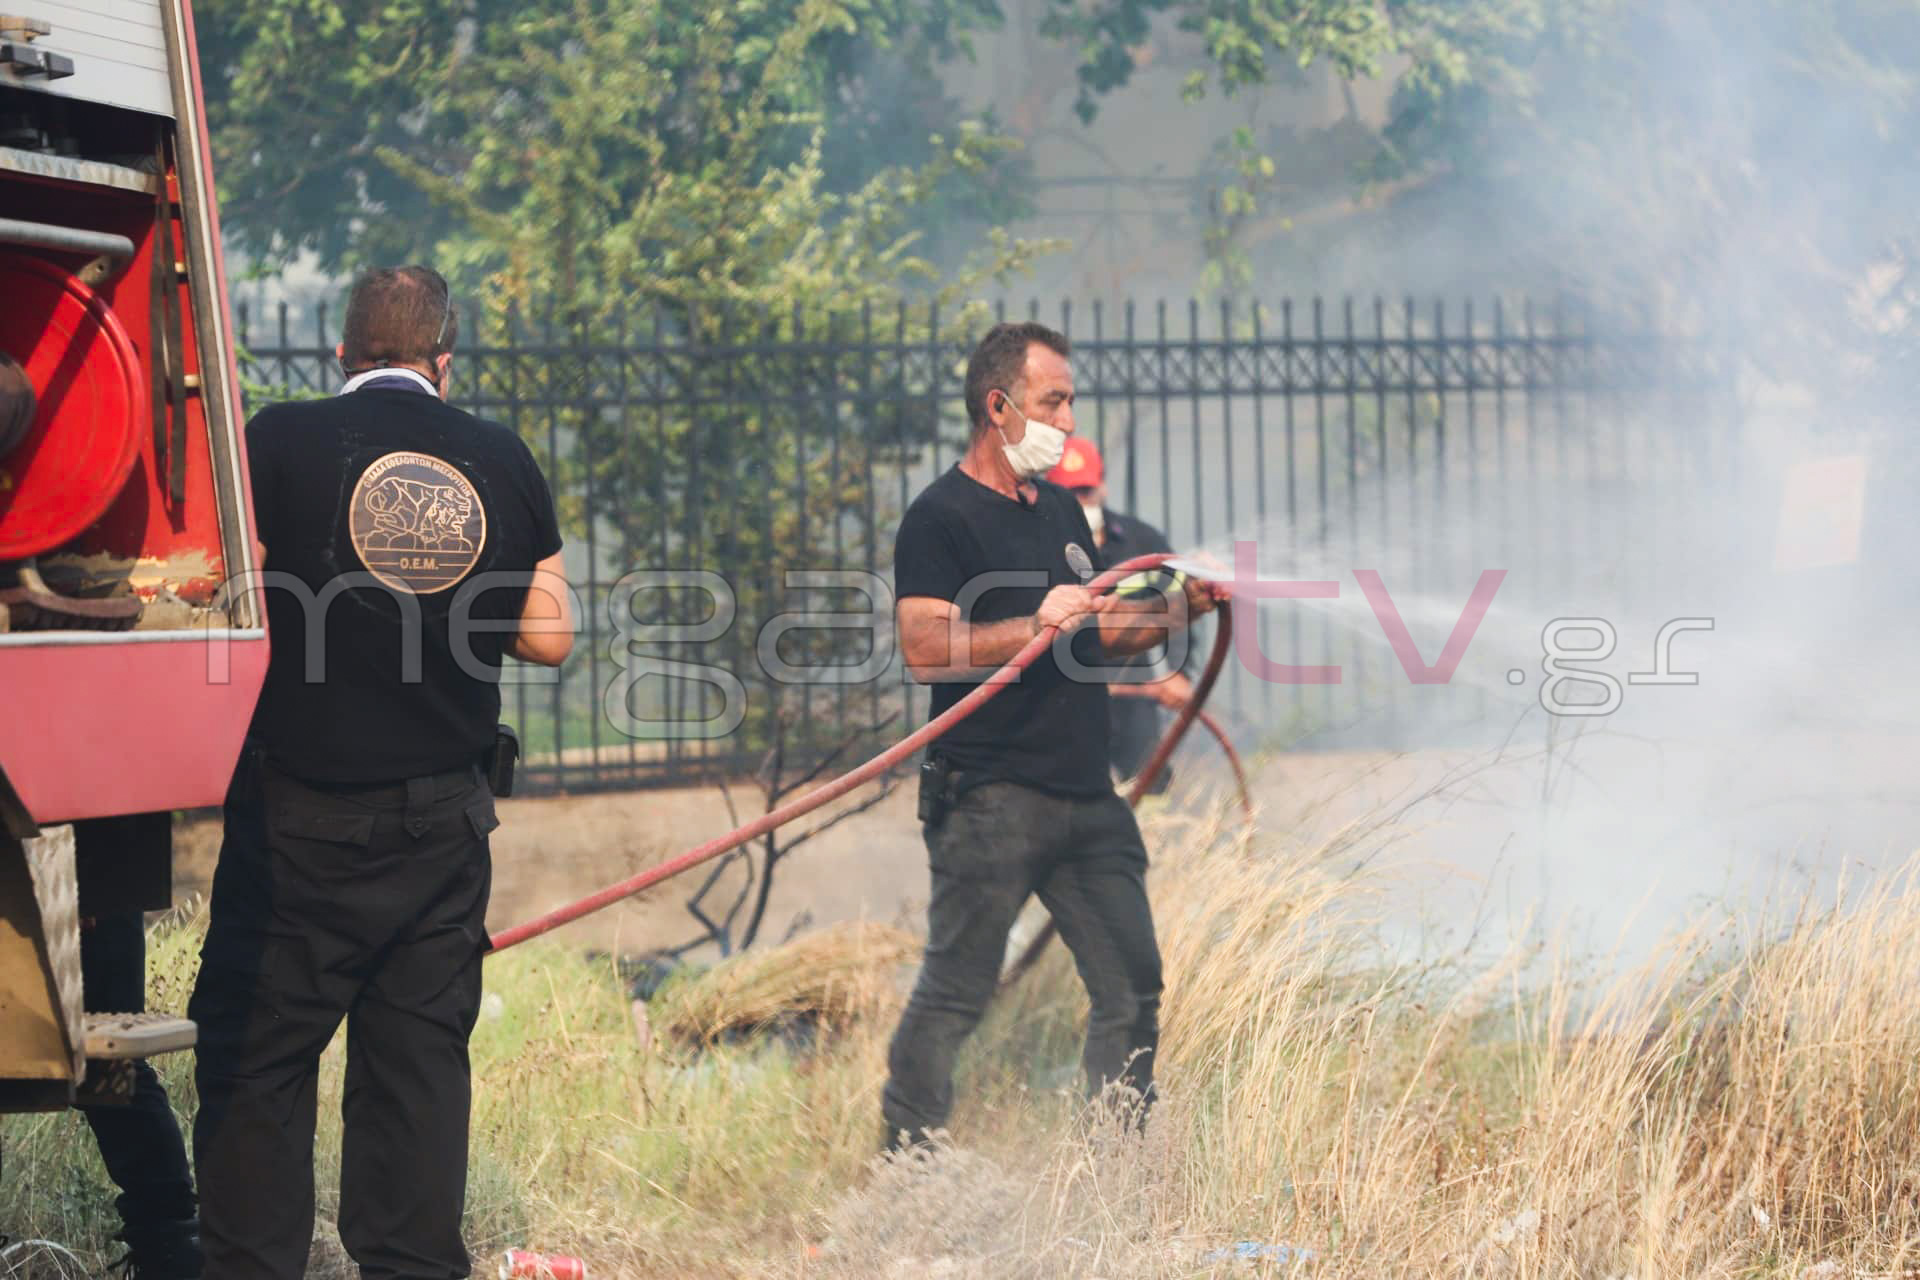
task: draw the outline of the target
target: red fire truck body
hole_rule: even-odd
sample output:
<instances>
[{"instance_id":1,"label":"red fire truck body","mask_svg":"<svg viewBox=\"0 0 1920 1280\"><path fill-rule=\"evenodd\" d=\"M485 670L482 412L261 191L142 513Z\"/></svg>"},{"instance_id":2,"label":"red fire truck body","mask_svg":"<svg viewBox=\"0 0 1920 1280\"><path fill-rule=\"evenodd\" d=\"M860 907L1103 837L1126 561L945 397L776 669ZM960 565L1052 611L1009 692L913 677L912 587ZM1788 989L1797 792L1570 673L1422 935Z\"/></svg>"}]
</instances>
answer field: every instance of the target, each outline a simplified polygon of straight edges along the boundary
<instances>
[{"instance_id":1,"label":"red fire truck body","mask_svg":"<svg viewBox=\"0 0 1920 1280\"><path fill-rule=\"evenodd\" d=\"M0 52L0 356L0 440L0 952L0 1106L55 1105L69 1097L88 1057L191 1041L191 1027L175 1018L157 1040L126 1023L116 1041L80 1017L71 820L218 804L228 780L265 670L267 646L258 594L236 372L191 12L185 0L0 0Z\"/></svg>"}]
</instances>

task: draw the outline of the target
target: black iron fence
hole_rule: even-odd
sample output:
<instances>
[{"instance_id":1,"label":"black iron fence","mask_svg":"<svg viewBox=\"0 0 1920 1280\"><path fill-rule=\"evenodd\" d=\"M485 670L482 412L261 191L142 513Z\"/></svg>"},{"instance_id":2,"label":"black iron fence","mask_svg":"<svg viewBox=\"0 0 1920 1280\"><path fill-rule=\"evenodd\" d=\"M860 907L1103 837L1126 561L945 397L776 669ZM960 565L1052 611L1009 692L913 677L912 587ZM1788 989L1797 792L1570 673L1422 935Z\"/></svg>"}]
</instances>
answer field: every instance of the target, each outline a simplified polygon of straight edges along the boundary
<instances>
[{"instance_id":1,"label":"black iron fence","mask_svg":"<svg viewBox=\"0 0 1920 1280\"><path fill-rule=\"evenodd\" d=\"M995 313L906 306L835 314L634 316L589 330L468 317L450 391L455 402L516 429L544 464L561 509L570 573L583 596L583 636L556 680L517 670L504 697L526 741L530 787L573 790L677 783L752 768L782 720L793 751L862 750L924 716L926 693L904 679L890 632L891 533L907 502L963 448L960 382L967 349ZM1161 526L1176 545L1232 558L1236 541L1253 542L1262 574L1337 577L1354 568L1380 568L1401 592L1449 593L1456 612L1480 569L1496 562L1538 593L1647 536L1608 525L1609 509L1667 488L1679 509L1700 478L1731 464L1727 363L1709 342L1605 326L1568 306L1313 300L1302 304L1021 308L1073 337L1077 427L1106 454L1111 506ZM1299 608L1242 610L1263 652L1293 663L1345 662L1339 685L1276 685L1233 663L1222 703L1247 730L1285 738L1434 712L1345 627ZM239 309L248 378L277 394L328 393L340 385L334 317ZM1485 700L1485 690L1456 689L1448 706ZM829 582L821 570L877 575Z\"/></svg>"}]
</instances>

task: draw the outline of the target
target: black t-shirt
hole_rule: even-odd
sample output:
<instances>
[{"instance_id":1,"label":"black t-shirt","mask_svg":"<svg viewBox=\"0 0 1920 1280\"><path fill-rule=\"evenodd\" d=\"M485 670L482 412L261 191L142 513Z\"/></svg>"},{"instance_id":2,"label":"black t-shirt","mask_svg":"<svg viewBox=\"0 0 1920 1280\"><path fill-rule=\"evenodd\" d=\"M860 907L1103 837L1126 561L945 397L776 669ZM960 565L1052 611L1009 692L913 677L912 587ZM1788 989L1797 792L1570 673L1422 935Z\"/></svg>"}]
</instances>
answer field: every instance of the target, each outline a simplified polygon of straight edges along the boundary
<instances>
[{"instance_id":1,"label":"black t-shirt","mask_svg":"<svg viewBox=\"0 0 1920 1280\"><path fill-rule=\"evenodd\" d=\"M535 565L562 547L551 492L528 448L511 430L456 409L398 379L382 380L331 400L280 404L258 413L246 427L247 445L259 533L265 545L271 659L253 730L271 761L294 776L325 782L384 782L449 770L477 760L493 741L500 705L498 672ZM312 603L275 577L290 574L314 595Z\"/></svg>"},{"instance_id":2,"label":"black t-shirt","mask_svg":"<svg viewBox=\"0 0 1920 1280\"><path fill-rule=\"evenodd\" d=\"M927 597L956 602L968 622L985 623L1033 615L1052 586L1081 583L1102 565L1083 512L1068 491L1041 481L1034 505L1013 500L972 479L956 466L934 481L908 508L895 539L896 598ZM940 738L931 750L963 771L1067 795L1109 794L1107 689L1095 673L1070 680L1050 649L1027 668L1020 678ZM970 682L943 682L933 686L931 715L940 715L977 686ZM980 590L969 599L967 584L985 574L1025 571L1027 582ZM1097 639L1090 626L1073 638L1073 653L1084 664L1100 663Z\"/></svg>"}]
</instances>

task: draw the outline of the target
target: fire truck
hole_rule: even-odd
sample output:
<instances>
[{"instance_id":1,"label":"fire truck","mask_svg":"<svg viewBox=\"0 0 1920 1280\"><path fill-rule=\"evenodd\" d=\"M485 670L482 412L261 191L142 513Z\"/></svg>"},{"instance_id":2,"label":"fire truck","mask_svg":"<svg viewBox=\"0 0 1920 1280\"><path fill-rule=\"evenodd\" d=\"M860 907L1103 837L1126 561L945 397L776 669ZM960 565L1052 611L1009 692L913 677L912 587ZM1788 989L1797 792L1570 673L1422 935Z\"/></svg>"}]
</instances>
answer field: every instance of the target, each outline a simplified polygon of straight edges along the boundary
<instances>
[{"instance_id":1,"label":"fire truck","mask_svg":"<svg viewBox=\"0 0 1920 1280\"><path fill-rule=\"evenodd\" d=\"M236 374L192 15L186 0L0 0L0 1111L64 1106L107 1063L191 1046L195 1029L180 1016L83 1014L75 820L218 805L231 774L266 666L266 635L257 591L236 589L256 567ZM148 863L125 872L150 875L169 849L128 850Z\"/></svg>"}]
</instances>

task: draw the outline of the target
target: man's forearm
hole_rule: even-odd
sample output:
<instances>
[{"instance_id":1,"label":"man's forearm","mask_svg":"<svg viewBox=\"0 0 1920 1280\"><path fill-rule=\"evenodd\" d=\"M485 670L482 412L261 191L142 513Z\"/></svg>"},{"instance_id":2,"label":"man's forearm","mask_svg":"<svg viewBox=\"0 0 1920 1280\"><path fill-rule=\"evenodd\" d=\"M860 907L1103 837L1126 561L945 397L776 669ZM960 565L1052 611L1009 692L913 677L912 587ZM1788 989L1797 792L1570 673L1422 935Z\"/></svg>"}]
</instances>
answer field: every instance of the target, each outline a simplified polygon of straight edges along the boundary
<instances>
[{"instance_id":1,"label":"man's forearm","mask_svg":"<svg viewBox=\"0 0 1920 1280\"><path fill-rule=\"evenodd\" d=\"M1029 615L980 624L966 624L958 629L962 634L960 653L968 657L975 669L995 669L1011 660L1039 633L1035 617Z\"/></svg>"},{"instance_id":2,"label":"man's forearm","mask_svg":"<svg viewBox=\"0 0 1920 1280\"><path fill-rule=\"evenodd\" d=\"M550 634L530 635L524 632L514 634L505 645L507 654L519 661L544 666L559 666L572 650L572 631L562 632L557 631ZM564 633L564 639L559 638Z\"/></svg>"},{"instance_id":3,"label":"man's forearm","mask_svg":"<svg viewBox=\"0 0 1920 1280\"><path fill-rule=\"evenodd\" d=\"M940 662L913 664L917 678L929 682L978 679L1012 659L1036 634L1035 619L1030 615L987 623L971 624L955 621L947 627L948 649Z\"/></svg>"}]
</instances>

